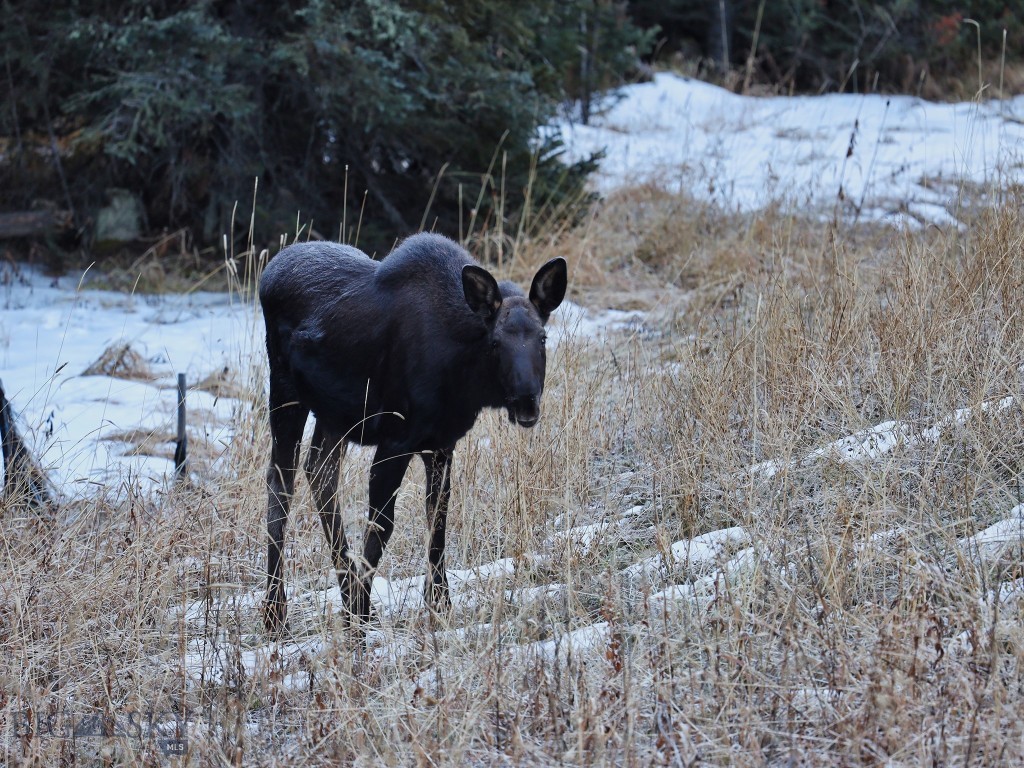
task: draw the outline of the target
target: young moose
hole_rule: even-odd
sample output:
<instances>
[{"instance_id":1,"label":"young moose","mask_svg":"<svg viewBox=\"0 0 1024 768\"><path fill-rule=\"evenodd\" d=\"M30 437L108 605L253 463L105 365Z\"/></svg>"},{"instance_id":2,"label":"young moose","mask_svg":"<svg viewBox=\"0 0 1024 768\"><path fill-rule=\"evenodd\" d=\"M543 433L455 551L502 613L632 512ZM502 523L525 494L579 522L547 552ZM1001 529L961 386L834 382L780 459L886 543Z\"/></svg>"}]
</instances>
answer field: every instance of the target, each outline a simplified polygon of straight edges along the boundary
<instances>
[{"instance_id":1,"label":"young moose","mask_svg":"<svg viewBox=\"0 0 1024 768\"><path fill-rule=\"evenodd\" d=\"M539 268L527 297L511 282L498 282L454 242L434 234L411 236L380 263L351 247L325 242L296 243L274 256L261 277L260 296L265 318L270 369L269 411L273 444L268 479L268 591L265 619L268 631L277 634L285 627L286 607L282 559L284 532L305 422L312 411L316 422L305 466L344 598L361 621L368 619L370 582L393 530L396 494L412 456L417 453L426 465L426 504L430 538L424 600L438 611L451 607L443 553L452 456L456 442L469 431L483 407L506 408L511 421L530 428L538 422L545 373L544 324L564 298L567 284L566 260L557 257ZM369 523L361 560L351 555L335 499L341 455L347 442L377 446L369 477Z\"/></svg>"}]
</instances>

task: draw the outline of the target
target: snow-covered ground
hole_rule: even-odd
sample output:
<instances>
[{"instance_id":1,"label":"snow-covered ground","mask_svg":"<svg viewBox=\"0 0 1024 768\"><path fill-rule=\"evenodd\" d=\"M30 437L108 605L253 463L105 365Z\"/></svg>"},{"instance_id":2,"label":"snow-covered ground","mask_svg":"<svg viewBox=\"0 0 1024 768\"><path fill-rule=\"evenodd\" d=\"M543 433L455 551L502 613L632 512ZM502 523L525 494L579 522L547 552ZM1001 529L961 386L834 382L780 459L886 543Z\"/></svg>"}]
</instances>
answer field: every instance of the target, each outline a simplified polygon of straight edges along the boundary
<instances>
[{"instance_id":1,"label":"snow-covered ground","mask_svg":"<svg viewBox=\"0 0 1024 768\"><path fill-rule=\"evenodd\" d=\"M775 201L830 213L842 195L842 211L874 219L894 218L943 223L955 218L961 187L966 183L972 195L1024 180L1024 96L980 103L933 103L909 96L839 95L788 97L741 96L707 83L669 74L657 74L651 82L622 88L586 126L570 120L558 126L571 158L577 159L603 149L606 153L594 182L603 193L626 184L656 181L717 203L728 210L755 210Z\"/></svg>"},{"instance_id":2,"label":"snow-covered ground","mask_svg":"<svg viewBox=\"0 0 1024 768\"><path fill-rule=\"evenodd\" d=\"M190 440L216 444L228 438L226 428L237 401L194 386L202 380L228 369L236 375L251 356L255 338L252 314L232 295L211 293L165 296L134 296L112 291L78 289L80 275L52 279L28 268L7 272L0 294L0 368L4 390L18 417L16 424L64 498L92 492L104 481L131 482L151 486L173 468L167 453L175 431L176 373L185 373L191 389L188 396ZM136 357L133 365L109 375L85 373L110 349L128 344Z\"/></svg>"}]
</instances>

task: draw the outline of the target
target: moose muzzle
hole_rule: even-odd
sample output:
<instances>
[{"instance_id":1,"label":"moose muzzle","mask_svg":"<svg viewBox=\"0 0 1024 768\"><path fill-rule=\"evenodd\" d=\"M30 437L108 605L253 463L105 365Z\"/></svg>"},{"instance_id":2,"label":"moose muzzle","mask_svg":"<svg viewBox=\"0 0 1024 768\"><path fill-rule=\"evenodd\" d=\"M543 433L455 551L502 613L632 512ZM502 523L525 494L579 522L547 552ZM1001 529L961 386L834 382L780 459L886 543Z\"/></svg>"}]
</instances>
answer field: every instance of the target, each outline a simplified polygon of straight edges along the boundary
<instances>
[{"instance_id":1,"label":"moose muzzle","mask_svg":"<svg viewBox=\"0 0 1024 768\"><path fill-rule=\"evenodd\" d=\"M510 421L526 428L532 427L538 422L540 414L540 407L539 396L535 395L523 395L509 399L507 406Z\"/></svg>"}]
</instances>

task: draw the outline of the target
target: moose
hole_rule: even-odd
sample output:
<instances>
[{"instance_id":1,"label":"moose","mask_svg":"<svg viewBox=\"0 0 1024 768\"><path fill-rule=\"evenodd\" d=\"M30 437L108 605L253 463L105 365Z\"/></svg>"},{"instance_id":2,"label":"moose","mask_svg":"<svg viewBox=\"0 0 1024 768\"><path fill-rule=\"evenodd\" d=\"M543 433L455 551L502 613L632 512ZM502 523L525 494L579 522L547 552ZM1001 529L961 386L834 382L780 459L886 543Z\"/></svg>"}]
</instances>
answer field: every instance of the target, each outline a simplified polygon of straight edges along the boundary
<instances>
[{"instance_id":1,"label":"moose","mask_svg":"<svg viewBox=\"0 0 1024 768\"><path fill-rule=\"evenodd\" d=\"M272 443L268 475L268 583L264 617L267 631L275 636L286 629L286 596L283 577L283 541L305 424L311 412L316 420L304 467L350 618L364 623L369 619L371 580L393 531L397 492L413 455L419 455L426 468L426 507L429 535L425 604L441 614L451 607L444 555L453 453L457 442L471 429L483 408L506 408L510 421L526 428L537 424L545 376L545 323L567 293L567 265L562 257L550 260L536 272L527 297L515 283L497 280L456 243L440 235L423 233L409 237L379 262L352 246L323 242L296 243L280 251L266 266L259 285L269 361L269 415ZM351 554L336 500L340 462L349 443L376 446L369 477L369 520L361 559Z\"/></svg>"}]
</instances>

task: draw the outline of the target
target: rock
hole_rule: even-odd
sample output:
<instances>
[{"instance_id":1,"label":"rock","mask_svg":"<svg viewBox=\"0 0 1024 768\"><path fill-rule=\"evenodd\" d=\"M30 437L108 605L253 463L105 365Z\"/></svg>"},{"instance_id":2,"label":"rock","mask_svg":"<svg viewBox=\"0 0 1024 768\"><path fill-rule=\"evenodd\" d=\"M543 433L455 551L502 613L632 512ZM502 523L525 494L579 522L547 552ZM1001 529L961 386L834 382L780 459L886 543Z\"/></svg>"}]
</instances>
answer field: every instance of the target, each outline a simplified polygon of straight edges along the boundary
<instances>
[{"instance_id":1,"label":"rock","mask_svg":"<svg viewBox=\"0 0 1024 768\"><path fill-rule=\"evenodd\" d=\"M129 242L139 239L142 233L144 211L141 201L130 191L119 188L110 188L107 192L108 205L100 209L97 215L95 230L95 241L97 245L106 245Z\"/></svg>"}]
</instances>

